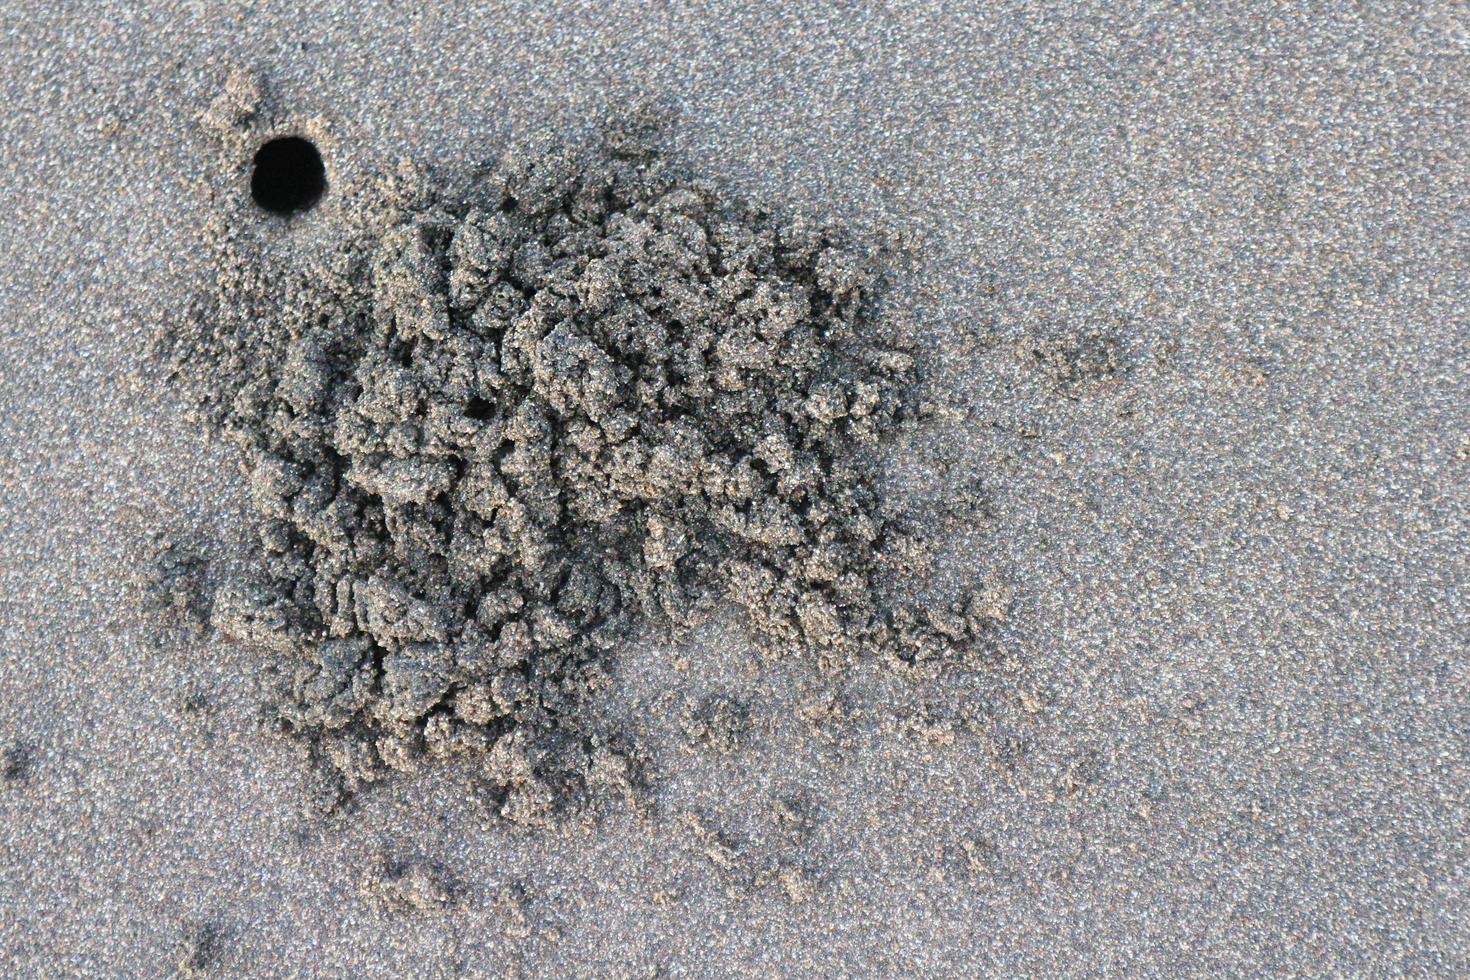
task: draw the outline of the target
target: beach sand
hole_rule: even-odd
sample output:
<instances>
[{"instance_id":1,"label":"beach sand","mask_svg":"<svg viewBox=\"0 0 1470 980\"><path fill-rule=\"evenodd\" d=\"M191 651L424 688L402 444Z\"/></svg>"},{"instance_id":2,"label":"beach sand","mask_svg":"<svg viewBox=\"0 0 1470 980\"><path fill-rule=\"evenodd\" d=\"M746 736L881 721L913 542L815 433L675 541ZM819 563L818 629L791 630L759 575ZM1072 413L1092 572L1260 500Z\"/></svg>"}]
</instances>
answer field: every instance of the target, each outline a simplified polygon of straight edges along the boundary
<instances>
[{"instance_id":1,"label":"beach sand","mask_svg":"<svg viewBox=\"0 0 1470 980\"><path fill-rule=\"evenodd\" d=\"M0 377L0 956L8 975L157 976L182 966L222 975L575 975L1462 974L1470 971L1470 752L1470 139L1470 11L1458 4L1233 4L1208 15L1165 4L1033 5L597 3L363 5L311 3L10 4L0 16L0 329L5 355ZM187 423L175 392L143 377L148 341L206 282L200 237L219 160L197 117L239 67L260 73L291 124L318 132L333 188L409 157L454 180L533 125L573 126L618 98L644 94L679 109L669 137L676 160L733 191L909 243L888 304L915 319L949 409L883 450L885 487L941 538L913 567L945 588L998 582L1012 597L991 664L918 683L866 665L833 675L797 658L767 660L735 619L717 619L678 644L652 636L623 650L608 702L648 747L656 790L648 813L613 806L593 830L523 832L490 822L453 767L393 780L331 820L303 810L305 770L294 745L260 729L262 654L142 610L135 581L157 533L222 566L240 561L252 521L234 454ZM680 731L685 703L719 691L751 704L747 745L709 752Z\"/></svg>"}]
</instances>

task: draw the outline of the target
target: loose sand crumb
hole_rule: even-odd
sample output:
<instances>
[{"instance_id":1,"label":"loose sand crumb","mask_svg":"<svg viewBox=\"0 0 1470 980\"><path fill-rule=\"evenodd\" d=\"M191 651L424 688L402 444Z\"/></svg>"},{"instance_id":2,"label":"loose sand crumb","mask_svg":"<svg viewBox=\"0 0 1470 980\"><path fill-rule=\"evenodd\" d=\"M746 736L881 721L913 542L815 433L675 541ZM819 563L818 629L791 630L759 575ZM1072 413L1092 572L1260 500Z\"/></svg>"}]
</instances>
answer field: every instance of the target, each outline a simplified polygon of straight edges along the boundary
<instances>
[{"instance_id":1,"label":"loose sand crumb","mask_svg":"<svg viewBox=\"0 0 1470 980\"><path fill-rule=\"evenodd\" d=\"M638 781L627 745L584 710L588 693L608 683L611 653L637 628L688 628L719 600L732 601L771 650L793 650L832 664L877 654L897 669L927 671L963 657L997 614L984 595L918 609L890 593L873 569L897 535L859 451L920 414L915 353L876 313L873 263L834 230L740 204L664 165L655 150L659 113L640 106L602 125L599 141L540 136L514 145L469 188L450 192L412 165L342 193L331 245L285 260L234 227L213 229L216 283L185 328L167 337L174 376L201 418L240 448L260 519L256 576L226 581L208 603L210 620L221 632L299 661L278 715L282 729L307 737L330 780L319 798L329 808L391 771L454 754L478 758L496 813L517 823L553 823L600 797L633 794ZM234 142L267 112L259 85L235 78L207 118ZM153 590L160 604L196 611L199 569L187 553L163 549ZM712 701L687 715L689 737L724 752L740 743L745 711Z\"/></svg>"}]
</instances>

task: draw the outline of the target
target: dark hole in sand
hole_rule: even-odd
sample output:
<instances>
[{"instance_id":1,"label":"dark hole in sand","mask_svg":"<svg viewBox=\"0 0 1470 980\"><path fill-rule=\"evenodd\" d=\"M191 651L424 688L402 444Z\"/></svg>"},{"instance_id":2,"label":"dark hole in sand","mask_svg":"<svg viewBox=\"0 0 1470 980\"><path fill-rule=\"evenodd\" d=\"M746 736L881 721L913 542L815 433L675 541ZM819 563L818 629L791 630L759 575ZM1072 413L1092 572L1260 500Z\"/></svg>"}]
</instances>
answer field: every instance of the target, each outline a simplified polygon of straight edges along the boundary
<instances>
[{"instance_id":1,"label":"dark hole in sand","mask_svg":"<svg viewBox=\"0 0 1470 980\"><path fill-rule=\"evenodd\" d=\"M307 210L314 206L324 193L327 185L324 164L318 148L309 140L296 135L270 140L261 146L254 157L251 190L253 201L266 210L283 216Z\"/></svg>"}]
</instances>

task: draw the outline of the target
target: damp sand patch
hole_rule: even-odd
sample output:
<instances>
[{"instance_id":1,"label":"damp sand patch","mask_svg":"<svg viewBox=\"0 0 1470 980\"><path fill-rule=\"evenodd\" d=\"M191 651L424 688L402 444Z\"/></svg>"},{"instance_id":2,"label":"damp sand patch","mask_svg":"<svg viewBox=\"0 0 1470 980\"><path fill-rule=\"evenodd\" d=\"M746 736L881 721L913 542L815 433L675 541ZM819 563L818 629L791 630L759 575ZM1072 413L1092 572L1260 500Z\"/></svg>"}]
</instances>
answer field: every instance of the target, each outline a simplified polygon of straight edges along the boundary
<instances>
[{"instance_id":1,"label":"damp sand patch","mask_svg":"<svg viewBox=\"0 0 1470 980\"><path fill-rule=\"evenodd\" d=\"M553 822L601 797L639 794L636 747L590 720L588 694L609 684L618 650L639 629L685 630L722 605L733 605L765 647L838 665L870 660L914 670L964 657L996 613L984 596L921 611L878 579L878 559L898 538L863 451L917 418L921 383L915 353L876 312L876 264L836 230L747 205L665 163L657 151L661 117L641 106L572 136L542 135L517 142L466 186L450 189L413 165L337 190L295 146L309 188L269 187L264 215L233 208L210 231L213 283L183 327L167 336L170 375L200 421L238 447L259 520L253 575L220 584L209 617L219 632L288 657L294 677L274 716L331 776L328 808L392 773L448 756L470 756L502 817L521 823ZM235 155L278 138L256 88L238 78L207 116ZM324 201L312 238L290 251L261 247L238 223L279 220Z\"/></svg>"}]
</instances>

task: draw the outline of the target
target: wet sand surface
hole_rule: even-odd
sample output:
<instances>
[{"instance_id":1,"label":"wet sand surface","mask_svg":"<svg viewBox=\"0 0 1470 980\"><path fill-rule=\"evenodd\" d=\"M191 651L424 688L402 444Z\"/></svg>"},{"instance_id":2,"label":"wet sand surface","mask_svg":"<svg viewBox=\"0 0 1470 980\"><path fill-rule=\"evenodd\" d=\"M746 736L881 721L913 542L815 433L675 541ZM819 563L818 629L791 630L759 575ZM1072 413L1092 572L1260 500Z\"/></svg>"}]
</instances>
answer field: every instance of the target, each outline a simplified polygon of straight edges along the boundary
<instances>
[{"instance_id":1,"label":"wet sand surface","mask_svg":"<svg viewBox=\"0 0 1470 980\"><path fill-rule=\"evenodd\" d=\"M1175 973L1463 974L1470 969L1467 881L1470 585L1470 16L1460 4L1232 6L1207 16L1164 5L1102 4L1061 13L938 5L525 4L464 11L313 4L14 6L0 16L1 91L0 422L0 744L0 953L11 975L164 975L189 958L220 975L549 975ZM234 455L185 422L172 391L135 380L150 336L203 282L198 237L214 150L195 120L236 67L260 71L286 113L320 128L333 186L407 156L462 175L531 125L575 123L616 97L644 93L679 107L672 152L688 167L738 192L914 242L890 301L915 317L953 410L883 450L887 488L943 537L912 569L947 586L1002 581L1014 596L991 665L918 683L873 667L829 675L798 659L766 660L736 620L718 620L677 645L652 636L624 651L610 701L649 748L657 782L652 813L613 808L595 830L529 834L489 824L452 768L396 780L330 821L302 812L303 767L292 745L259 730L261 652L167 624L141 610L133 580L154 531L192 542L215 564L238 561L250 517ZM749 744L728 755L691 743L679 726L685 702L719 691L751 703ZM423 867L453 885L450 901L384 901L380 862ZM972 504L945 521L961 487Z\"/></svg>"}]
</instances>

